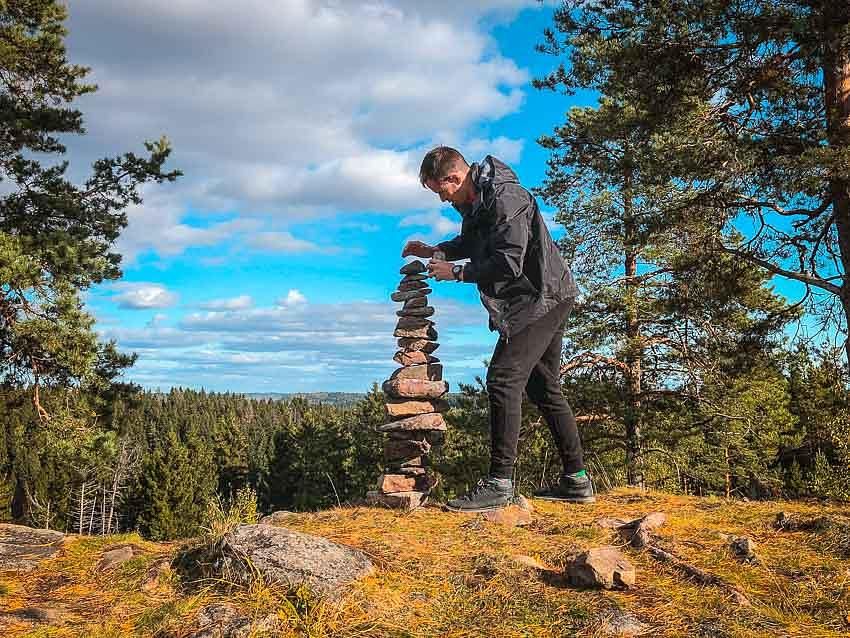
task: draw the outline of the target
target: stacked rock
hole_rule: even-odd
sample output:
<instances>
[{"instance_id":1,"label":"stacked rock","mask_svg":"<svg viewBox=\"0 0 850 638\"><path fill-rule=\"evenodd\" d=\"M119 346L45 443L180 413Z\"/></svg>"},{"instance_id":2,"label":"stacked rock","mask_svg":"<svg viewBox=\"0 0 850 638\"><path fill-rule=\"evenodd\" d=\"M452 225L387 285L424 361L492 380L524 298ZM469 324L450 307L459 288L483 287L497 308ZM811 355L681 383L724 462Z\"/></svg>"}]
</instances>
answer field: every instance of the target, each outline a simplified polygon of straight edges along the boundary
<instances>
[{"instance_id":1,"label":"stacked rock","mask_svg":"<svg viewBox=\"0 0 850 638\"><path fill-rule=\"evenodd\" d=\"M428 458L433 446L441 443L446 424L441 413L447 411L448 405L442 398L448 391L448 383L442 380L442 366L432 354L439 346L433 320L428 319L435 311L428 304L427 295L432 292L425 280L426 265L416 259L399 270L403 277L396 292L391 295L392 300L405 304L397 313L399 319L393 335L398 338L399 349L393 359L401 365L382 386L387 399L386 408L389 421L378 429L387 434L384 447L384 472L379 479L378 489L367 494L368 502L397 508L412 509L422 504L434 485L434 477L428 473Z\"/></svg>"}]
</instances>

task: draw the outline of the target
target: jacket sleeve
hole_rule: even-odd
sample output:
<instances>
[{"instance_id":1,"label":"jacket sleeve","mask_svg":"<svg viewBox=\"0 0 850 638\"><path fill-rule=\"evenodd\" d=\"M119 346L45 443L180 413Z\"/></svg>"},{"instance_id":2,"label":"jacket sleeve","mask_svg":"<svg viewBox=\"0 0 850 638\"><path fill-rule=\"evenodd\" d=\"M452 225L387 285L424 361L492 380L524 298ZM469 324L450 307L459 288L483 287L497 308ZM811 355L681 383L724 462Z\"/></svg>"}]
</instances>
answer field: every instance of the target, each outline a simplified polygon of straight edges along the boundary
<instances>
[{"instance_id":1,"label":"jacket sleeve","mask_svg":"<svg viewBox=\"0 0 850 638\"><path fill-rule=\"evenodd\" d=\"M491 232L492 254L480 262L466 264L463 273L463 281L486 284L498 281L508 281L514 279L522 274L523 264L528 242L528 210L532 203L528 194L524 191L517 192L505 191L495 200L494 213L494 224Z\"/></svg>"},{"instance_id":2,"label":"jacket sleeve","mask_svg":"<svg viewBox=\"0 0 850 638\"><path fill-rule=\"evenodd\" d=\"M469 257L469 251L466 245L466 242L461 232L461 234L450 240L437 244L436 248L444 252L446 256L446 261L454 261L464 259Z\"/></svg>"}]
</instances>

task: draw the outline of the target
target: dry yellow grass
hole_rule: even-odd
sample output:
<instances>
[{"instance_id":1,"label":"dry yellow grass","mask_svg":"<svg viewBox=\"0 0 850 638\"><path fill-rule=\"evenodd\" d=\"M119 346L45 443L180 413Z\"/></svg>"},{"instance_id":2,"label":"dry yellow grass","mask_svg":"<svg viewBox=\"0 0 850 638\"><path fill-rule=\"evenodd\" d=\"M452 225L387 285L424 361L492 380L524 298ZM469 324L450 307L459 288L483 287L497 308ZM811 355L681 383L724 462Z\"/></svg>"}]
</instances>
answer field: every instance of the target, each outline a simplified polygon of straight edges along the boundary
<instances>
[{"instance_id":1,"label":"dry yellow grass","mask_svg":"<svg viewBox=\"0 0 850 638\"><path fill-rule=\"evenodd\" d=\"M190 635L199 608L225 599L255 616L278 613L290 636L401 637L550 637L603 635L603 618L614 610L624 610L646 625L650 636L766 636L833 637L850 635L850 562L834 533L813 531L779 532L771 527L779 510L804 520L825 515L842 520L850 519L849 506L791 502L736 502L621 490L602 496L594 506L572 506L536 501L535 522L528 528L508 528L428 507L409 514L373 508L342 508L288 517L287 526L356 547L369 554L377 568L337 604L313 604L306 595L289 593L258 583L250 589L228 592L214 588L190 588L166 571L153 586L143 587L157 561L175 554L178 545L148 543L135 536L70 539L62 553L31 574L4 577L0 583L0 610L5 611L35 606L62 608L67 620L63 627L15 625L5 628L5 636L40 638ZM638 569L637 586L629 592L580 591L567 587L558 575L566 559L578 550L622 542L610 531L593 525L601 517L635 518L651 511L665 511L669 520L657 533L684 559L719 576L748 595L753 607L739 607L719 588L697 586L643 552L622 548ZM143 554L106 575L94 569L103 550L127 542L141 548ZM722 534L748 536L758 542L759 565L745 565L734 559ZM515 559L527 555L552 569L541 573Z\"/></svg>"}]
</instances>

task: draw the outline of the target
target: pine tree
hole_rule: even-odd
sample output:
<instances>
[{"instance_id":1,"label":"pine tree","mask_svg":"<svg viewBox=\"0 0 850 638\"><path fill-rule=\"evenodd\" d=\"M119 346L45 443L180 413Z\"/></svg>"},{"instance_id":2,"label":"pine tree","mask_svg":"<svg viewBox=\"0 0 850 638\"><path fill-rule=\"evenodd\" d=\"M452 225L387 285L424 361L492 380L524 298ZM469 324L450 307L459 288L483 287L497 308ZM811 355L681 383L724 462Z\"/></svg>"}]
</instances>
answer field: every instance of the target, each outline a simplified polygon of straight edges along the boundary
<instances>
[{"instance_id":1,"label":"pine tree","mask_svg":"<svg viewBox=\"0 0 850 638\"><path fill-rule=\"evenodd\" d=\"M850 315L850 286L847 281L850 258L850 4L833 0L767 1L685 0L674 2L591 2L566 0L555 14L555 29L548 32L543 50L569 55L569 62L547 78L544 84L568 89L591 88L605 95L625 95L641 114L642 124L665 138L665 153L657 158L657 170L675 182L677 198L670 206L684 217L691 217L705 229L698 239L752 265L802 284L808 306L827 324L846 332ZM850 362L850 342L844 345Z\"/></svg>"},{"instance_id":2,"label":"pine tree","mask_svg":"<svg viewBox=\"0 0 850 638\"><path fill-rule=\"evenodd\" d=\"M43 159L61 157L66 150L59 136L84 133L81 113L69 105L79 96L93 92L96 87L82 82L89 69L68 62L64 44L66 7L54 0L0 3L0 70L0 178L4 192L0 200L0 369L8 385L34 385L33 399L42 419L48 416L40 403L38 391L42 385L77 383L102 389L135 358L117 352L114 343L100 344L92 330L94 319L84 311L78 293L95 283L120 277L120 256L110 249L128 221L124 210L129 204L142 202L137 188L143 183L175 180L179 173L162 171L170 152L167 140L147 144L148 158L131 153L95 162L92 175L80 186L65 178L68 162L48 163Z\"/></svg>"},{"instance_id":3,"label":"pine tree","mask_svg":"<svg viewBox=\"0 0 850 638\"><path fill-rule=\"evenodd\" d=\"M770 340L794 314L776 297L763 288L768 275L761 269L743 268L729 258L693 244L692 237L701 233L701 225L681 216L669 204L676 198L676 186L657 166L657 158L665 156L668 140L645 124L647 115L631 104L626 93L602 96L597 107L571 109L564 124L540 141L551 153L546 181L540 192L557 210L556 218L567 230L561 243L584 292L567 326L568 360L562 370L572 378L568 392L590 423L589 449L611 455L613 441L623 448L628 483L643 484L645 456L650 453L668 453L689 415L707 412L707 383L723 384L724 359L736 350L751 363L776 346ZM558 85L557 73L538 85L552 88ZM678 422L668 419L675 403L680 414Z\"/></svg>"}]
</instances>

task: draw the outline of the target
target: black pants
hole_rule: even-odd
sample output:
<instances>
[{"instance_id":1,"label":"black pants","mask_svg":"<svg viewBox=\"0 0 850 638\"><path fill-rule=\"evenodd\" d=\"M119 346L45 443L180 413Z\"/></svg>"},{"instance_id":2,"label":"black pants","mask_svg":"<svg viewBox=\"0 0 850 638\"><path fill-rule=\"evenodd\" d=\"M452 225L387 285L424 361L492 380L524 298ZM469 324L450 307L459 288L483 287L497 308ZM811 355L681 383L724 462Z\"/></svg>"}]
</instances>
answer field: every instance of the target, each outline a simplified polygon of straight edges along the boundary
<instances>
[{"instance_id":1,"label":"black pants","mask_svg":"<svg viewBox=\"0 0 850 638\"><path fill-rule=\"evenodd\" d=\"M495 348L487 374L487 388L489 397L491 436L491 476L511 479L516 458L521 419L523 388L548 424L561 457L564 473L573 473L584 469L582 449L574 415L561 391L560 372L564 324L573 307L573 300L569 299L508 340L500 338Z\"/></svg>"}]
</instances>

